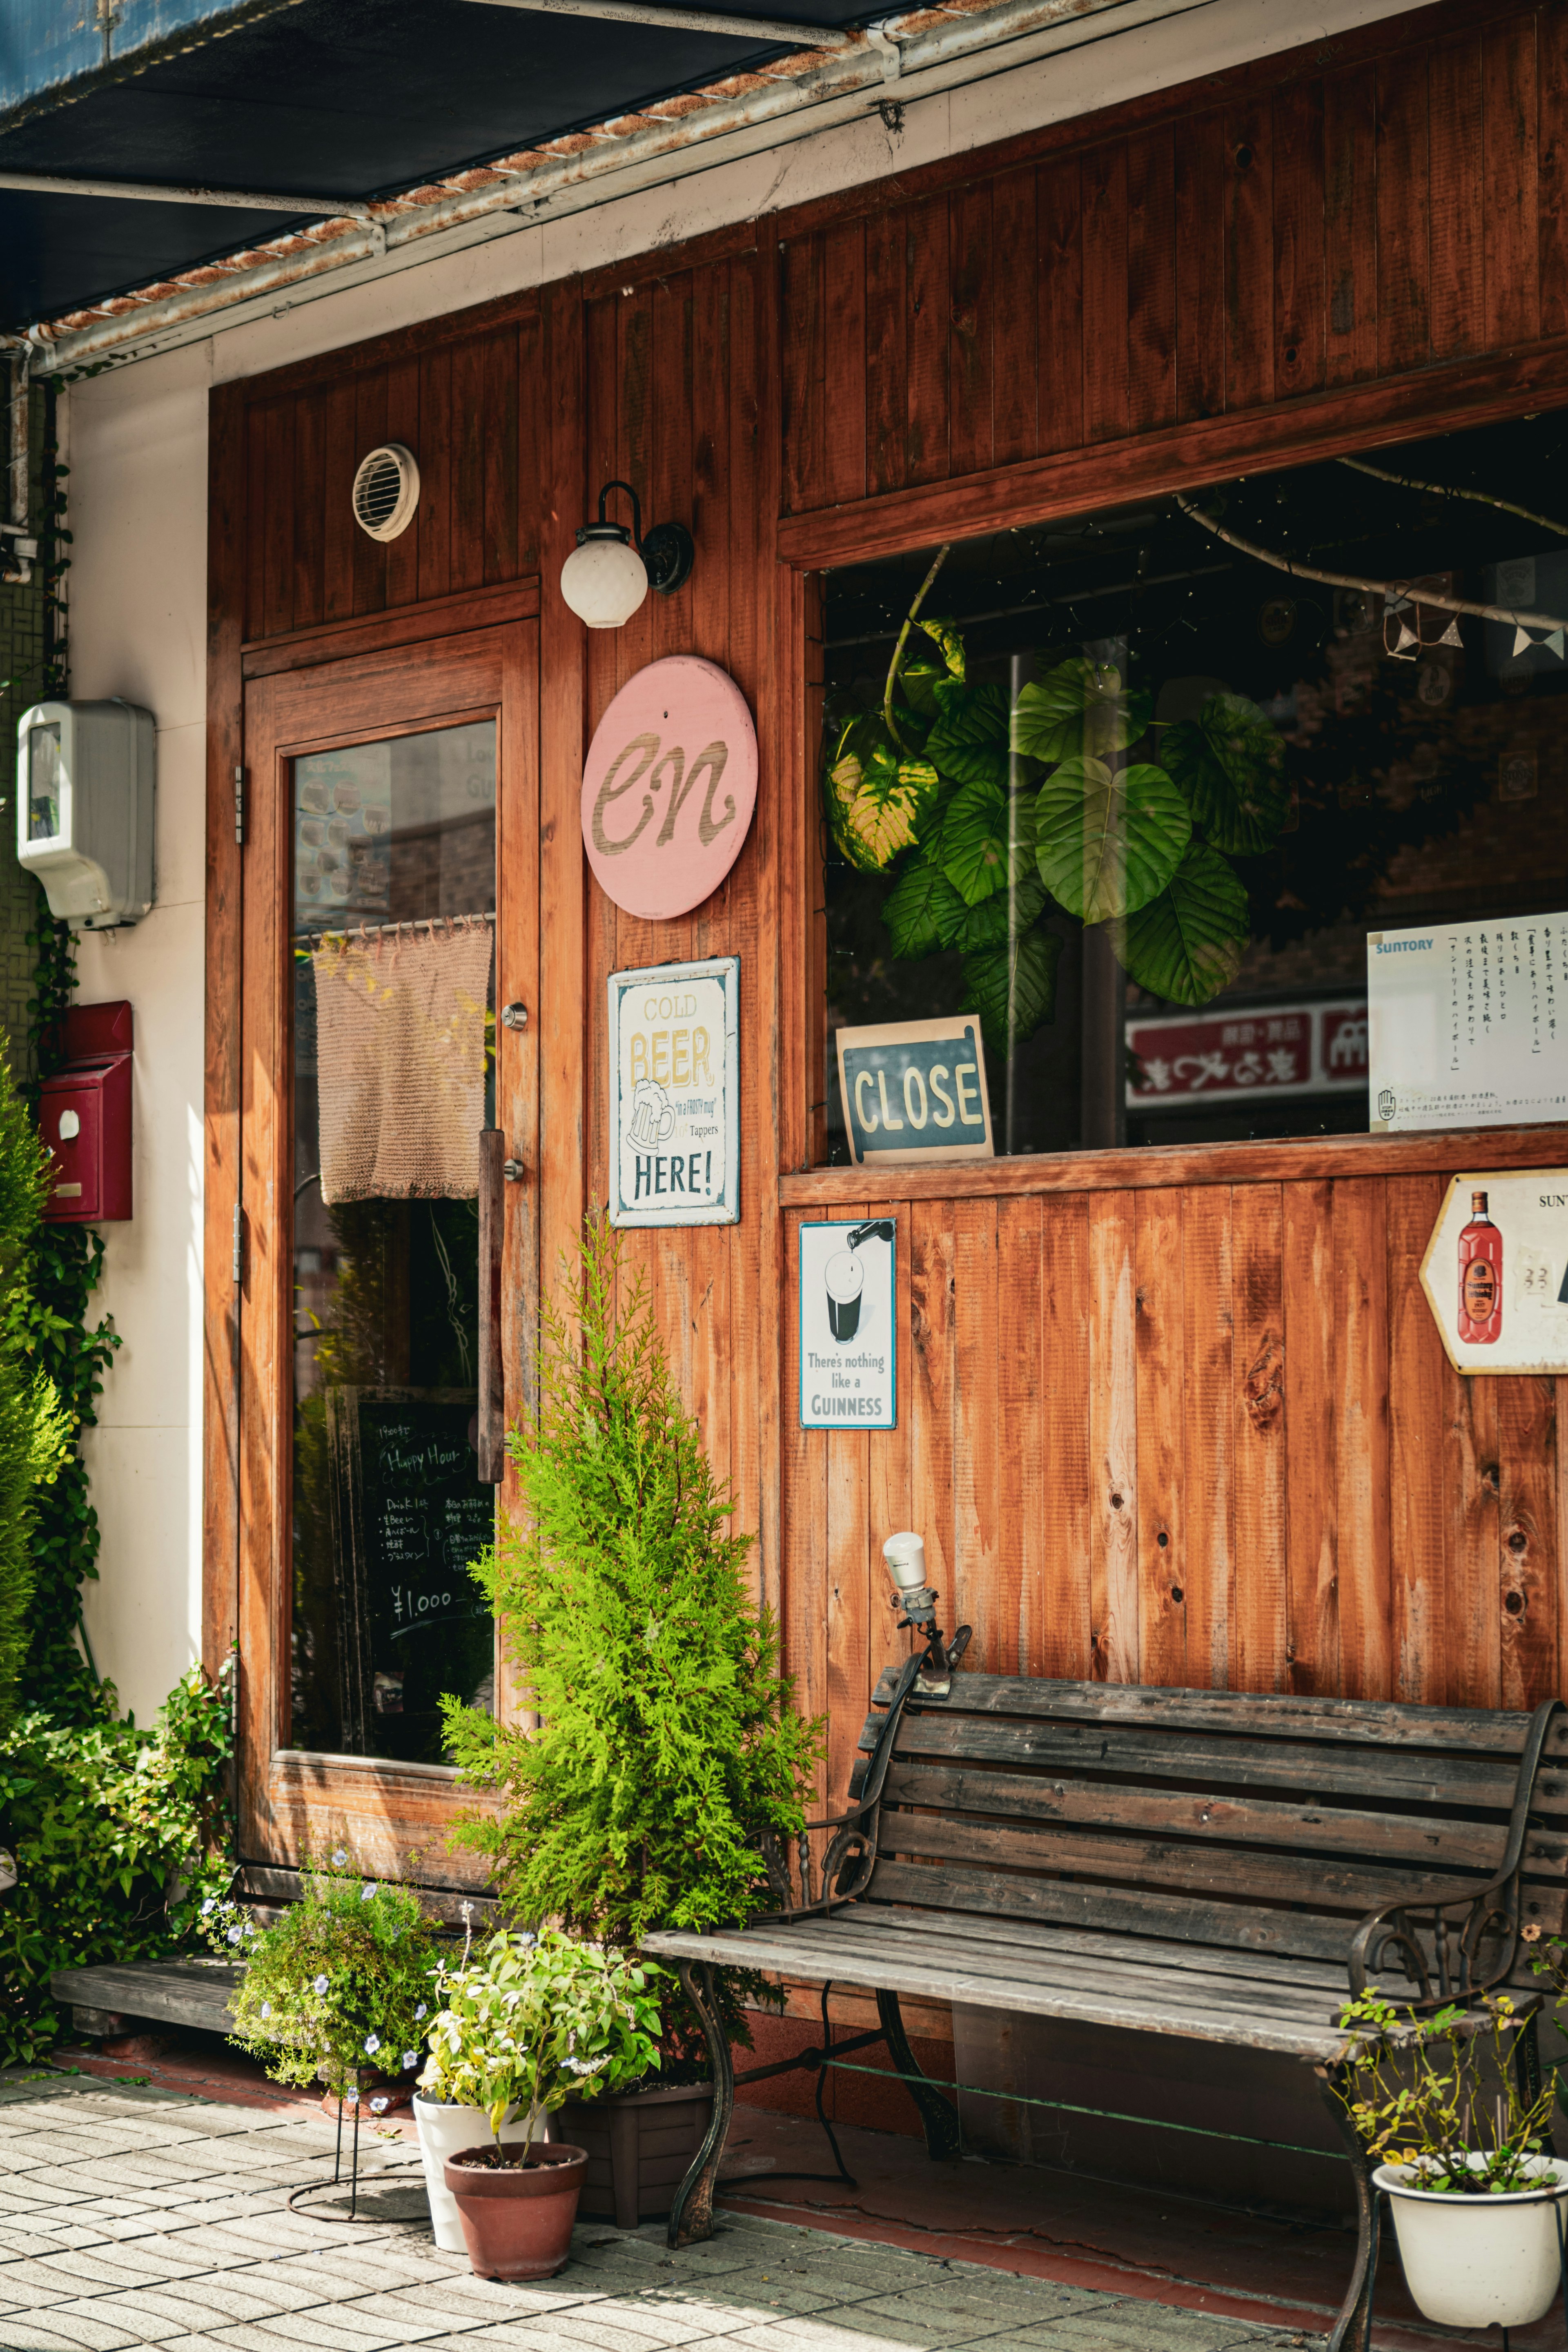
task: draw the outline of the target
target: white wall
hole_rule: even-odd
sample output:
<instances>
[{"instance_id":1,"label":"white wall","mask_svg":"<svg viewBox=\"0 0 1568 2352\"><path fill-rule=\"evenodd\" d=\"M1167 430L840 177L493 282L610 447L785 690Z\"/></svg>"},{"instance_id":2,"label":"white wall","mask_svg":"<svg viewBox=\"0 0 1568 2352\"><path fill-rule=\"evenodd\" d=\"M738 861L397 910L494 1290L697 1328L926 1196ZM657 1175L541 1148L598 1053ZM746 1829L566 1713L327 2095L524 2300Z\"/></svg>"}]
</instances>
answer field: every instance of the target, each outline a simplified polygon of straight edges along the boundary
<instances>
[{"instance_id":1,"label":"white wall","mask_svg":"<svg viewBox=\"0 0 1568 2352\"><path fill-rule=\"evenodd\" d=\"M1089 38L1081 48L910 104L901 134L888 133L868 100L866 119L488 242L355 288L302 289L266 316L70 387L63 395L70 463L72 692L79 697L121 695L152 708L159 725L158 900L136 929L83 940L79 963L81 1002L128 996L136 1015L135 1218L108 1229L107 1304L123 1338L87 1449L103 1538L100 1583L88 1591L86 1616L97 1662L144 1721L181 1670L199 1654L204 791L206 404L208 388L399 327L960 152L1422 5L1406 0L1215 0L1172 22Z\"/></svg>"},{"instance_id":2,"label":"white wall","mask_svg":"<svg viewBox=\"0 0 1568 2352\"><path fill-rule=\"evenodd\" d=\"M206 404L212 346L203 344L73 388L69 397L71 689L78 698L120 696L152 709L158 723L156 905L139 926L79 940L78 1001L131 1000L135 1019L133 1219L106 1227L107 1276L100 1297L123 1338L85 1444L102 1535L99 1583L87 1587L85 1614L94 1657L142 1722L200 1649L200 1420Z\"/></svg>"}]
</instances>

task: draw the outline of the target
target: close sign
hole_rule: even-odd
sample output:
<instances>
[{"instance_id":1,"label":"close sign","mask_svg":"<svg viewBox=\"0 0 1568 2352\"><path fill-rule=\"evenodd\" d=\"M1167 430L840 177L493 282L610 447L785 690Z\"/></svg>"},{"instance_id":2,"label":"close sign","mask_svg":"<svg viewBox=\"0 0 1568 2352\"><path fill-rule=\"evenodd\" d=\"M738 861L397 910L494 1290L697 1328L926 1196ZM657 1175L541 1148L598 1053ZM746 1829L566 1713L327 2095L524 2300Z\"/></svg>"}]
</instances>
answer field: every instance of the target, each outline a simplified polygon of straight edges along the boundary
<instances>
[{"instance_id":1,"label":"close sign","mask_svg":"<svg viewBox=\"0 0 1568 2352\"><path fill-rule=\"evenodd\" d=\"M840 1094L853 1160L858 1166L869 1160L940 1161L994 1156L978 1016L961 1014L949 1017L837 1030L837 1042Z\"/></svg>"},{"instance_id":2,"label":"close sign","mask_svg":"<svg viewBox=\"0 0 1568 2352\"><path fill-rule=\"evenodd\" d=\"M743 695L724 671L702 658L683 655L655 661L633 677L610 703L593 738L584 769L581 805L584 846L597 882L616 905L637 917L658 920L678 917L711 895L732 866L746 838L755 804L758 763L755 731Z\"/></svg>"}]
</instances>

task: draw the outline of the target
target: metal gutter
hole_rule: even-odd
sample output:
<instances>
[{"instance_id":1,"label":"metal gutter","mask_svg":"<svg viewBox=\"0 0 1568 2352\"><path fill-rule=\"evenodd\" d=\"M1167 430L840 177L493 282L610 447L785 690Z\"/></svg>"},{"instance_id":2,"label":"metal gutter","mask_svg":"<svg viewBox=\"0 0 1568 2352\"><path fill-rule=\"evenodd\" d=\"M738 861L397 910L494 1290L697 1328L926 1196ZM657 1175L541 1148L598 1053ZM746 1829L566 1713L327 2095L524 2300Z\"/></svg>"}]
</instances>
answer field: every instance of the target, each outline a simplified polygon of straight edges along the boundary
<instances>
[{"instance_id":1,"label":"metal gutter","mask_svg":"<svg viewBox=\"0 0 1568 2352\"><path fill-rule=\"evenodd\" d=\"M366 229L340 219L322 220L154 285L28 329L35 376L147 354L277 307L279 295L327 291L321 279L351 284L710 168L735 156L784 145L864 115L868 106L906 103L975 79L978 60L997 74L1135 26L1202 10L1215 0L939 0L939 5L889 18L837 53L803 52L691 93L366 206Z\"/></svg>"}]
</instances>

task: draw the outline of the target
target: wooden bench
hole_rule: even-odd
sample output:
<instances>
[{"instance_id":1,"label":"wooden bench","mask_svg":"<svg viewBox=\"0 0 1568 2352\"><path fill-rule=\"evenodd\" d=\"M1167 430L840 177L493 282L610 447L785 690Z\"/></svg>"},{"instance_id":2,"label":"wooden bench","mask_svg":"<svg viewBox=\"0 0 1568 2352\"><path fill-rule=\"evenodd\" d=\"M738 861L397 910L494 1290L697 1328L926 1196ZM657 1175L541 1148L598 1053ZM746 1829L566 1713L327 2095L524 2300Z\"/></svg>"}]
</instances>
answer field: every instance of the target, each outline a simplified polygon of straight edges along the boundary
<instances>
[{"instance_id":1,"label":"wooden bench","mask_svg":"<svg viewBox=\"0 0 1568 2352\"><path fill-rule=\"evenodd\" d=\"M832 1833L819 1874L802 1838L797 1878L769 1856L779 1910L742 1931L652 1933L645 1948L673 1959L706 2026L716 2083L713 2127L671 2210L672 2244L706 2235L734 2089L730 2051L715 2020L713 1970L733 1966L875 1992L881 2032L839 2044L839 2053L881 2039L920 2107L933 2158L958 2153L957 2115L915 2065L899 2013L904 1995L1284 2053L1315 2071L1353 2168L1360 2229L1355 2273L1330 2343L1336 2352L1371 2307L1378 2205L1361 2151L1331 2092L1349 2045L1337 2022L1345 2000L1371 1984L1420 2010L1509 1983L1532 1993L1520 1927L1562 1927L1568 1839L1568 1716L1557 1700L1527 1714L931 1673L932 1652L881 1676L863 1734L846 1812L812 1828ZM1519 2043L1525 2078L1539 2080L1533 2020Z\"/></svg>"}]
</instances>

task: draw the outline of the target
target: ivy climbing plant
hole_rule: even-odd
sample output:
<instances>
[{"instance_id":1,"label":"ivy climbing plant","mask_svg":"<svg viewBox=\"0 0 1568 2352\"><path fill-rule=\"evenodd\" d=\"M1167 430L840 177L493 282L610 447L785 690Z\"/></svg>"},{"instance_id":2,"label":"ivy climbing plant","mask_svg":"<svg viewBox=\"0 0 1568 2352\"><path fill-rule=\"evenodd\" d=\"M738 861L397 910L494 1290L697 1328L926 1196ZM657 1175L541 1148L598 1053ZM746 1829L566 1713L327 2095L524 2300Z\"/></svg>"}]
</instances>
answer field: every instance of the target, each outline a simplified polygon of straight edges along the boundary
<instances>
[{"instance_id":1,"label":"ivy climbing plant","mask_svg":"<svg viewBox=\"0 0 1568 2352\"><path fill-rule=\"evenodd\" d=\"M1054 910L1108 930L1116 957L1141 988L1174 1003L1203 1004L1236 979L1250 930L1247 890L1232 861L1272 847L1289 814L1281 740L1263 712L1238 694L1212 694L1194 718L1155 728L1150 695L1129 687L1117 667L1073 656L1054 660L1012 700L1001 685L971 679L963 635L952 622L920 617L946 549L930 571L896 644L880 711L840 711L826 731L825 796L832 839L851 866L895 877L881 911L895 957L915 961L944 950L961 954L965 1010L978 1013L987 1042L1004 1053L1052 1019L1062 934L1047 925ZM908 657L915 631L932 651Z\"/></svg>"}]
</instances>

